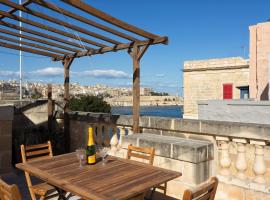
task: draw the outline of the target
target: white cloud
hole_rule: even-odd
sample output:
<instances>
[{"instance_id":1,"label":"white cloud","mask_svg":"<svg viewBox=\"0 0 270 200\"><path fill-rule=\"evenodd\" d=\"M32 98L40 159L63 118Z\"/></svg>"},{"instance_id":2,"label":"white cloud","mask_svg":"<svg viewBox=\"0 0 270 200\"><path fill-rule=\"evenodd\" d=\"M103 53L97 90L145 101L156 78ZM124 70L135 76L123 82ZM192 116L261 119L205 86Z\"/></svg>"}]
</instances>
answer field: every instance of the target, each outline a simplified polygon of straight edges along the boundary
<instances>
[{"instance_id":1,"label":"white cloud","mask_svg":"<svg viewBox=\"0 0 270 200\"><path fill-rule=\"evenodd\" d=\"M39 69L28 73L31 75L36 76L63 76L64 71L63 68L57 67L46 67L48 68Z\"/></svg>"},{"instance_id":2,"label":"white cloud","mask_svg":"<svg viewBox=\"0 0 270 200\"><path fill-rule=\"evenodd\" d=\"M117 79L127 79L132 77L124 71L120 71L114 70L108 69L110 70L96 70L82 71L76 72L70 71L71 75L75 77L93 77L98 78ZM46 67L48 68L39 69L34 71L26 72L24 73L24 77L62 77L64 73L64 72L63 68L59 67ZM5 77L14 78L19 76L19 72L11 71L0 71L0 77Z\"/></svg>"},{"instance_id":3,"label":"white cloud","mask_svg":"<svg viewBox=\"0 0 270 200\"><path fill-rule=\"evenodd\" d=\"M79 76L87 77L87 76L91 77L102 78L112 78L110 79L117 78L130 78L130 77L126 72L114 70L90 70L92 71L75 72L72 73Z\"/></svg>"},{"instance_id":4,"label":"white cloud","mask_svg":"<svg viewBox=\"0 0 270 200\"><path fill-rule=\"evenodd\" d=\"M19 76L19 72L11 71L0 71L0 77L8 77L12 78L17 77Z\"/></svg>"}]
</instances>

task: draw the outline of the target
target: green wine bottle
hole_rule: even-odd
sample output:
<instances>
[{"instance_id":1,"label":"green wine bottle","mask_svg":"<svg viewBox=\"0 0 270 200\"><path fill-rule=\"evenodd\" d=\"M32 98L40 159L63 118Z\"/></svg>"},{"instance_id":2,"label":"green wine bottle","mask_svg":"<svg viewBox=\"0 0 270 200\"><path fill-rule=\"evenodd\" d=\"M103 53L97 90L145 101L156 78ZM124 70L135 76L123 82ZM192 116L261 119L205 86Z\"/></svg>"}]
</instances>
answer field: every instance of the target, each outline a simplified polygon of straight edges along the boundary
<instances>
[{"instance_id":1,"label":"green wine bottle","mask_svg":"<svg viewBox=\"0 0 270 200\"><path fill-rule=\"evenodd\" d=\"M96 150L95 145L93 139L93 131L92 127L89 127L88 132L88 144L86 149L87 163L87 164L92 165L96 163Z\"/></svg>"}]
</instances>

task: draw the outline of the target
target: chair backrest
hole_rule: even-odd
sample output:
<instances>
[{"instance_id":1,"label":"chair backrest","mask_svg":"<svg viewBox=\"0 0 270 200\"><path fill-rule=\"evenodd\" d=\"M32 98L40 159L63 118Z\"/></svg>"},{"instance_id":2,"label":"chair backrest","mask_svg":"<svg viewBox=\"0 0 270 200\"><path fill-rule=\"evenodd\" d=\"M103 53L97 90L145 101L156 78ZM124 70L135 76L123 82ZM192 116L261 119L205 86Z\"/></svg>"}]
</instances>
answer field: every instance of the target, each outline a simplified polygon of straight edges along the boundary
<instances>
[{"instance_id":1,"label":"chair backrest","mask_svg":"<svg viewBox=\"0 0 270 200\"><path fill-rule=\"evenodd\" d=\"M133 157L140 158L145 160L149 162L150 165L153 165L155 153L155 149L152 147L139 147L131 145L128 146L127 159L131 159Z\"/></svg>"},{"instance_id":2,"label":"chair backrest","mask_svg":"<svg viewBox=\"0 0 270 200\"><path fill-rule=\"evenodd\" d=\"M50 140L47 143L34 145L24 146L26 145L21 145L21 149L22 161L24 163L31 160L34 160L42 158L48 158L53 157L52 149ZM31 178L29 173L25 171L25 175L26 181L30 191L31 199L34 200L36 199L35 195L31 188L32 187L32 183Z\"/></svg>"},{"instance_id":3,"label":"chair backrest","mask_svg":"<svg viewBox=\"0 0 270 200\"><path fill-rule=\"evenodd\" d=\"M0 199L3 200L22 200L22 198L19 190L17 186L18 185L12 184L14 185L9 185L6 183L1 179L0 180Z\"/></svg>"},{"instance_id":4,"label":"chair backrest","mask_svg":"<svg viewBox=\"0 0 270 200\"><path fill-rule=\"evenodd\" d=\"M51 143L49 140L47 143L34 145L24 146L26 145L21 145L21 151L22 159L23 163L28 161L31 160L43 158L50 157L54 156L53 155L52 150Z\"/></svg>"},{"instance_id":5,"label":"chair backrest","mask_svg":"<svg viewBox=\"0 0 270 200\"><path fill-rule=\"evenodd\" d=\"M209 180L204 183L203 183L193 190L185 190L183 197L183 200L214 200L218 184L218 179L215 177L211 177Z\"/></svg>"}]
</instances>

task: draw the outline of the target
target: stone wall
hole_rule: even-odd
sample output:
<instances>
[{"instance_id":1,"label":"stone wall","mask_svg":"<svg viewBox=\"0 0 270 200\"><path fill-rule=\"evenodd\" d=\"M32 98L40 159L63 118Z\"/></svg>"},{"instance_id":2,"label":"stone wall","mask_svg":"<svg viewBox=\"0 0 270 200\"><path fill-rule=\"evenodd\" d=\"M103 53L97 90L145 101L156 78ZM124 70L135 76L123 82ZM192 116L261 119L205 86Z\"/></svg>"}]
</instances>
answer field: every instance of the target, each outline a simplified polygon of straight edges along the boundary
<instances>
[{"instance_id":1,"label":"stone wall","mask_svg":"<svg viewBox=\"0 0 270 200\"><path fill-rule=\"evenodd\" d=\"M240 99L240 90L236 87L243 86L249 86L249 65L248 61L242 58L238 57L232 57L234 58L211 59L207 60L189 61L184 62L184 68L183 72L184 80L184 118L198 118L198 111L197 102L200 100L210 100L223 99L223 84L229 83L233 84L233 99Z\"/></svg>"},{"instance_id":2,"label":"stone wall","mask_svg":"<svg viewBox=\"0 0 270 200\"><path fill-rule=\"evenodd\" d=\"M0 108L0 172L5 172L11 170L12 162L12 131L13 111L13 106L7 105L1 105Z\"/></svg>"},{"instance_id":3,"label":"stone wall","mask_svg":"<svg viewBox=\"0 0 270 200\"><path fill-rule=\"evenodd\" d=\"M269 80L269 72L270 40L270 22L261 23L249 27L250 35L250 76L249 80L250 84L250 97L259 100L268 100Z\"/></svg>"}]
</instances>

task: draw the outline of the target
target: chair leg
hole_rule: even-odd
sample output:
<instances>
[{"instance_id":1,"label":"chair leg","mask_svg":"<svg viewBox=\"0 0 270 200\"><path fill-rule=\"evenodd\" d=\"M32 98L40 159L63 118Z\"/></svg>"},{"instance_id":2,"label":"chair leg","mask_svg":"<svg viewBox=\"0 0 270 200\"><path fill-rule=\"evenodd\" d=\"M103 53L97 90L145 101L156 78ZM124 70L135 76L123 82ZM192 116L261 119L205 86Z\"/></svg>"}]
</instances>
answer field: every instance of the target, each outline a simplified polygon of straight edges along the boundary
<instances>
[{"instance_id":1,"label":"chair leg","mask_svg":"<svg viewBox=\"0 0 270 200\"><path fill-rule=\"evenodd\" d=\"M33 192L31 188L29 188L29 192L32 200L36 200L36 196L34 192Z\"/></svg>"}]
</instances>

